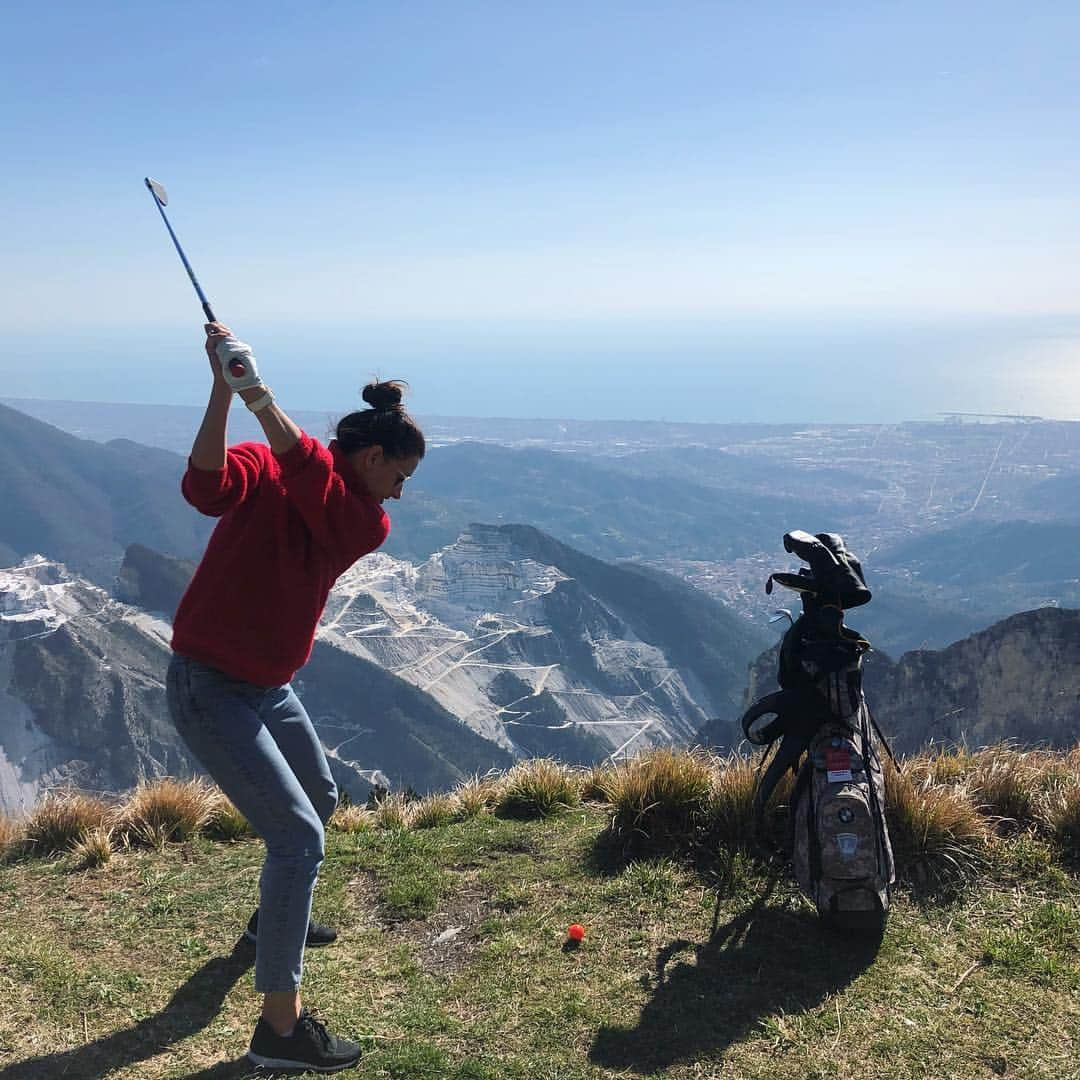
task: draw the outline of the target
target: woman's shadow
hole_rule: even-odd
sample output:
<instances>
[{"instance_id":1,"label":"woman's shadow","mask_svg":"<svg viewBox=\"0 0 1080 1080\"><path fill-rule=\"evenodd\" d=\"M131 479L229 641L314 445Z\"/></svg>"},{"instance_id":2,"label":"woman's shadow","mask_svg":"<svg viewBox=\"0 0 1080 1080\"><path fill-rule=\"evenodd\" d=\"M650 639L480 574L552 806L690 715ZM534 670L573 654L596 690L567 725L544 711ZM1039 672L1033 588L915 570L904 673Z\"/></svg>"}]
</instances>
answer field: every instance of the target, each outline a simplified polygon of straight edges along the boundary
<instances>
[{"instance_id":1,"label":"woman's shadow","mask_svg":"<svg viewBox=\"0 0 1080 1080\"><path fill-rule=\"evenodd\" d=\"M848 985L873 962L881 943L881 934L851 938L828 931L813 912L768 905L775 881L771 881L761 897L749 908L722 926L717 926L718 905L711 935L704 945L677 939L657 954L653 993L633 1027L604 1026L598 1032L589 1056L594 1065L651 1075L678 1062L714 1056L758 1026L759 1021L782 1010L789 1013L806 1011ZM672 961L682 952L693 952L693 960Z\"/></svg>"},{"instance_id":2,"label":"woman's shadow","mask_svg":"<svg viewBox=\"0 0 1080 1080\"><path fill-rule=\"evenodd\" d=\"M227 993L254 963L254 948L242 938L229 955L210 959L180 987L162 1010L130 1027L76 1048L23 1060L0 1069L0 1080L41 1080L46 1077L64 1077L73 1080L97 1080L120 1068L148 1059L206 1027L218 1015ZM206 1080L229 1080L253 1075L250 1061L240 1059L222 1063L195 1075Z\"/></svg>"}]
</instances>

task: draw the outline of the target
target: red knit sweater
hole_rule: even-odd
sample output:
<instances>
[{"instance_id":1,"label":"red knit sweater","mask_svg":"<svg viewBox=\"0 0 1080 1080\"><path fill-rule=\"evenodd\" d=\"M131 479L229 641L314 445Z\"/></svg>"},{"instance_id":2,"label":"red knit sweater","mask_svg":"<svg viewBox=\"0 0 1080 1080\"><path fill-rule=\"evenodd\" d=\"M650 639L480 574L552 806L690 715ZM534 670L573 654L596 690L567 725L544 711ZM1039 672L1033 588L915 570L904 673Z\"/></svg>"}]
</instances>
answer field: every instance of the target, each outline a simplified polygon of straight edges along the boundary
<instances>
[{"instance_id":1,"label":"red knit sweater","mask_svg":"<svg viewBox=\"0 0 1080 1080\"><path fill-rule=\"evenodd\" d=\"M335 440L328 448L304 433L294 447L278 457L264 444L245 443L229 448L223 470L200 470L189 464L181 489L188 502L205 515L220 517L201 562L180 603L174 619L172 643L173 650L218 669L235 678L264 686L283 685L307 661L329 591L336 579L361 556L381 546L389 532L389 520L379 503L368 495Z\"/></svg>"}]
</instances>

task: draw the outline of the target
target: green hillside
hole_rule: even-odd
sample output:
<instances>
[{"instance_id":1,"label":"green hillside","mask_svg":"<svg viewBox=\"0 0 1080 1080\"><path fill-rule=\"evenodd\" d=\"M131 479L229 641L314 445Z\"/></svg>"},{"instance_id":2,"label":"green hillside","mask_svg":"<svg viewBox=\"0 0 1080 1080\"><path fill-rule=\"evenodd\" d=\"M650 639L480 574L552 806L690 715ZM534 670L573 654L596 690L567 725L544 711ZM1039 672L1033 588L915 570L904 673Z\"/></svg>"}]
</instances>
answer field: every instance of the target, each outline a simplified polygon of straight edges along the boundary
<instances>
[{"instance_id":1,"label":"green hillside","mask_svg":"<svg viewBox=\"0 0 1080 1080\"><path fill-rule=\"evenodd\" d=\"M1066 850L1025 819L1008 830L982 824L965 875L927 886L934 859L898 840L905 877L882 941L859 942L831 936L789 883L782 864L703 841L709 833L692 828L672 848L643 851L609 828L621 805L566 797L571 807L535 820L480 806L477 783L454 804L434 802L339 812L316 896L316 912L343 931L336 946L307 953L305 998L367 1047L355 1076L417 1080L603 1080L628 1077L1068 1077L1077 1075L1075 1035L1080 1029L1080 933L1075 832ZM241 1060L259 1004L251 986L254 951L236 941L256 897L262 846L250 839L226 844L198 834L184 842L120 850L95 870L78 870L76 857L16 858L0 868L6 918L0 926L0 978L8 1004L0 1024L0 1077L9 1080L47 1077L222 1080L256 1075ZM924 758L907 766L908 789L933 793L937 807L1008 761L995 757ZM1073 757L1024 757L1045 770L1041 791L1077 781ZM576 774L583 795L616 792L618 777ZM569 945L565 928L576 921L587 929L580 947ZM743 766L727 766L713 780L750 775Z\"/></svg>"}]
</instances>

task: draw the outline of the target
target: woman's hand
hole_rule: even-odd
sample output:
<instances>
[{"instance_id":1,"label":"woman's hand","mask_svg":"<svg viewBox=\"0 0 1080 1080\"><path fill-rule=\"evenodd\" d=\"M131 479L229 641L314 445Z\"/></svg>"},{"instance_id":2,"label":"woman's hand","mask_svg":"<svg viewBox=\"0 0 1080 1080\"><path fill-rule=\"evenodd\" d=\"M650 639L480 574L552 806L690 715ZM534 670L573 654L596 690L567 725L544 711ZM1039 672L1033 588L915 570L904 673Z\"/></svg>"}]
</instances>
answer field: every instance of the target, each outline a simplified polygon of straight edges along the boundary
<instances>
[{"instance_id":1,"label":"woman's hand","mask_svg":"<svg viewBox=\"0 0 1080 1080\"><path fill-rule=\"evenodd\" d=\"M216 349L218 343L231 335L231 329L219 323L207 323L204 328L207 335L205 345L215 383L220 384L230 390L222 372Z\"/></svg>"},{"instance_id":2,"label":"woman's hand","mask_svg":"<svg viewBox=\"0 0 1080 1080\"><path fill-rule=\"evenodd\" d=\"M227 421L233 395L233 391L224 377L216 351L217 343L229 336L229 329L218 323L207 323L205 327L206 335L206 351L209 358L213 379L211 393L203 421L194 441L190 457L190 465L201 470L216 471L224 468L226 463Z\"/></svg>"},{"instance_id":3,"label":"woman's hand","mask_svg":"<svg viewBox=\"0 0 1080 1080\"><path fill-rule=\"evenodd\" d=\"M220 323L206 323L206 349L217 386L219 380L234 392L263 387L251 346L234 338L229 328Z\"/></svg>"}]
</instances>

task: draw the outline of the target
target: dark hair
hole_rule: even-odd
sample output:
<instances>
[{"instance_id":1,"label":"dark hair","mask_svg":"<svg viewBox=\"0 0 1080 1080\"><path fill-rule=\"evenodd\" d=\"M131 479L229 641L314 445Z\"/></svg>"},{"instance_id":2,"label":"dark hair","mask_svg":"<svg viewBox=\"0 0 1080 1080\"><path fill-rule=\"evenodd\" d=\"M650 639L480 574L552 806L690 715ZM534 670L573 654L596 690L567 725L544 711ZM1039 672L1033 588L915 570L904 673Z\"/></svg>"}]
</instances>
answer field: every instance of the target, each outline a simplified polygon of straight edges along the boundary
<instances>
[{"instance_id":1,"label":"dark hair","mask_svg":"<svg viewBox=\"0 0 1080 1080\"><path fill-rule=\"evenodd\" d=\"M351 413L340 420L336 429L336 437L341 450L346 454L374 445L380 446L390 458L423 457L426 449L425 439L419 427L404 409L402 400L407 384L397 380L384 382L374 381L363 388L362 397L372 408Z\"/></svg>"}]
</instances>

